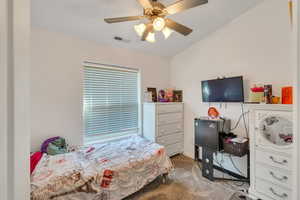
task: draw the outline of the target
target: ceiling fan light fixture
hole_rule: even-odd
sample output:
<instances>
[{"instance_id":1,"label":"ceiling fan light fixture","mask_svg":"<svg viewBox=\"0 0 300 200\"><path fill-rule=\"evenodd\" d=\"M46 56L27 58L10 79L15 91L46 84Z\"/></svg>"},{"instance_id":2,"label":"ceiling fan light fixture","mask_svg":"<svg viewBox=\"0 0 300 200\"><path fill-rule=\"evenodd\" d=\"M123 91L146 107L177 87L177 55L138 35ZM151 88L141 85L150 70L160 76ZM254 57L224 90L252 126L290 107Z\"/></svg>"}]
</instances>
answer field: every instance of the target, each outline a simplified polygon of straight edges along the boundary
<instances>
[{"instance_id":1,"label":"ceiling fan light fixture","mask_svg":"<svg viewBox=\"0 0 300 200\"><path fill-rule=\"evenodd\" d=\"M156 17L153 21L153 27L155 31L162 31L165 26L166 22L165 21L162 17Z\"/></svg>"},{"instance_id":2,"label":"ceiling fan light fixture","mask_svg":"<svg viewBox=\"0 0 300 200\"><path fill-rule=\"evenodd\" d=\"M167 27L165 27L162 31L163 34L165 39L168 39L170 35L174 32L173 30Z\"/></svg>"},{"instance_id":3,"label":"ceiling fan light fixture","mask_svg":"<svg viewBox=\"0 0 300 200\"><path fill-rule=\"evenodd\" d=\"M119 17L113 18L105 18L104 21L110 24L115 23L132 21L136 21L144 19L147 20L146 24L140 24L133 27L137 33L141 38L141 42L146 40L151 42L155 42L155 38L154 31L162 31L166 40L169 37L173 31L185 36L189 35L193 30L188 27L170 19L171 18L166 18L167 16L182 12L189 9L202 5L207 4L209 0L179 0L167 6L162 3L158 2L160 0L137 0L143 8L143 14L136 16Z\"/></svg>"},{"instance_id":4,"label":"ceiling fan light fixture","mask_svg":"<svg viewBox=\"0 0 300 200\"><path fill-rule=\"evenodd\" d=\"M138 25L133 26L135 27L134 28L137 34L141 37L143 34L146 28L146 25L142 23Z\"/></svg>"},{"instance_id":5,"label":"ceiling fan light fixture","mask_svg":"<svg viewBox=\"0 0 300 200\"><path fill-rule=\"evenodd\" d=\"M155 33L153 32L149 32L147 38L146 36L146 41L151 42L149 43L154 43L156 41L155 38Z\"/></svg>"}]
</instances>

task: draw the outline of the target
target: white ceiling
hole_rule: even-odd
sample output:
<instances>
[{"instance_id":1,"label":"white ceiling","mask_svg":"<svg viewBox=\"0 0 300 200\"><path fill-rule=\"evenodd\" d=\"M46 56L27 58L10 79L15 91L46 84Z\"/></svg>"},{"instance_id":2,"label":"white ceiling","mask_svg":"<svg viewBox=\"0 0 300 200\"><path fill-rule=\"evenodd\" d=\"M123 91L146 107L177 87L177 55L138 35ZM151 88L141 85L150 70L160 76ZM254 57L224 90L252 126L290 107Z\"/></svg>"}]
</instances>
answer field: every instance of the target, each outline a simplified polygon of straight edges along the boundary
<instances>
[{"instance_id":1,"label":"white ceiling","mask_svg":"<svg viewBox=\"0 0 300 200\"><path fill-rule=\"evenodd\" d=\"M133 29L133 26L139 22L126 22L114 24L107 24L102 20L107 17L118 17L134 15L141 15L142 9L136 0L32 0L32 23L33 27L39 27L54 31L62 32L102 44L125 48L133 49L142 51L157 55L168 56L173 56L209 34L215 31L263 0L209 0L208 4L187 10L183 12L169 17L178 22L190 27L194 30L189 36L185 37L177 33L173 33L168 40L164 40L161 33L156 34L157 42L153 44L146 42L142 42ZM129 42L121 42L113 40L114 36L120 36L131 41ZM160 0L165 6L177 0Z\"/></svg>"}]
</instances>

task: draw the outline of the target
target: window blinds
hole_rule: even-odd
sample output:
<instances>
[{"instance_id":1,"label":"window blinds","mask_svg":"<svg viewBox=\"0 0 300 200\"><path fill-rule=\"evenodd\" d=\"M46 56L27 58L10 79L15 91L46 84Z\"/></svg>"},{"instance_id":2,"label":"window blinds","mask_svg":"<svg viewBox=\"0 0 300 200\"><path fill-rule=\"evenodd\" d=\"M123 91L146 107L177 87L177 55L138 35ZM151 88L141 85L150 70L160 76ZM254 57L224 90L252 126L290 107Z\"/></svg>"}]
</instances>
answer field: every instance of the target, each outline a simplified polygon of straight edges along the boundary
<instances>
[{"instance_id":1,"label":"window blinds","mask_svg":"<svg viewBox=\"0 0 300 200\"><path fill-rule=\"evenodd\" d=\"M137 133L139 124L138 122L139 118L138 83L138 71L134 70L128 70L115 67L98 66L96 67L84 66L84 73L85 74L84 81L84 117L85 137L109 135L123 135L129 133Z\"/></svg>"}]
</instances>

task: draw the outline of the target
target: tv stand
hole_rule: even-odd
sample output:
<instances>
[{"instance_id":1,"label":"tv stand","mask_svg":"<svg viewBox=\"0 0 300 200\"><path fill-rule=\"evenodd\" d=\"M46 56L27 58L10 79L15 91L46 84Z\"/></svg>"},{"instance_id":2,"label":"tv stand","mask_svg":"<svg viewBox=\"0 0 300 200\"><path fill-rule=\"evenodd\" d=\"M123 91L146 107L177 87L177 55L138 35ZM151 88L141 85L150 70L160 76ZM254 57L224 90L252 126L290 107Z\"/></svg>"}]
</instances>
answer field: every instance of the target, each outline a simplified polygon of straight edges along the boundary
<instances>
[{"instance_id":1,"label":"tv stand","mask_svg":"<svg viewBox=\"0 0 300 200\"><path fill-rule=\"evenodd\" d=\"M249 150L247 152L243 152L247 155L247 178L240 175L225 169L221 166L214 165L214 154L218 152L223 152L223 140L224 130L229 130L225 133L230 133L230 120L212 120L205 118L195 118L195 160L198 162L202 161L202 176L212 181L221 180L235 181L244 182L250 182L250 161ZM222 178L214 176L214 169L221 171L236 178ZM202 149L202 160L199 159L199 150L200 146ZM231 152L230 150L225 152Z\"/></svg>"},{"instance_id":2,"label":"tv stand","mask_svg":"<svg viewBox=\"0 0 300 200\"><path fill-rule=\"evenodd\" d=\"M202 165L202 176L210 180L211 181L233 181L250 183L250 154L248 151L247 156L247 177L244 177L238 174L228 170L216 165L214 165L213 160L213 156L216 152L206 148L202 148L202 159L199 158L199 146L195 145L195 160L196 162L200 162ZM214 176L214 171L215 169L222 172L234 177L235 178L228 178L218 177Z\"/></svg>"}]
</instances>

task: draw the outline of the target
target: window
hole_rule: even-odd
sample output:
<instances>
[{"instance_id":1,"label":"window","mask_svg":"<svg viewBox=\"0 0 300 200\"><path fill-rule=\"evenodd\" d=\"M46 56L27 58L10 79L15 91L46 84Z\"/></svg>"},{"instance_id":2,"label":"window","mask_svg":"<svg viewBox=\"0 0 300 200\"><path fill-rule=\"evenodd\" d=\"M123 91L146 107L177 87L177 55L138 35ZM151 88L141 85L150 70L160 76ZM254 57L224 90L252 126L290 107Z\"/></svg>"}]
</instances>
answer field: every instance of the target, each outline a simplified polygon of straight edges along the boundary
<instances>
[{"instance_id":1,"label":"window","mask_svg":"<svg viewBox=\"0 0 300 200\"><path fill-rule=\"evenodd\" d=\"M138 70L117 67L113 67L102 65L86 65L84 68L84 108L83 108L85 136L85 142L90 142L96 140L118 136L121 136L129 134L138 133L139 129L139 74Z\"/></svg>"}]
</instances>

